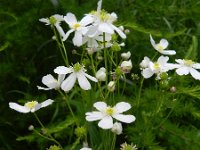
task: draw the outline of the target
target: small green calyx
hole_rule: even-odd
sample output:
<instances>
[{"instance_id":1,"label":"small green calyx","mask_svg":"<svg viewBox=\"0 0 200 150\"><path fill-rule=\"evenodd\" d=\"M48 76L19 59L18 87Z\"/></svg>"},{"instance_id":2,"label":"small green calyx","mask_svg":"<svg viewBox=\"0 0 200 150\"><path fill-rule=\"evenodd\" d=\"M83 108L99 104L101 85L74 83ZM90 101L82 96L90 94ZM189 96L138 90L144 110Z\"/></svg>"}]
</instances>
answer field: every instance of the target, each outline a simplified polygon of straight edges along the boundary
<instances>
[{"instance_id":1,"label":"small green calyx","mask_svg":"<svg viewBox=\"0 0 200 150\"><path fill-rule=\"evenodd\" d=\"M118 43L114 43L111 48L113 51L120 51L121 49L121 48Z\"/></svg>"},{"instance_id":2,"label":"small green calyx","mask_svg":"<svg viewBox=\"0 0 200 150\"><path fill-rule=\"evenodd\" d=\"M49 146L51 147L47 150L60 150L60 148L58 146L54 145L53 146Z\"/></svg>"},{"instance_id":3,"label":"small green calyx","mask_svg":"<svg viewBox=\"0 0 200 150\"><path fill-rule=\"evenodd\" d=\"M75 72L79 72L82 68L82 66L78 63L76 63L73 67Z\"/></svg>"},{"instance_id":4,"label":"small green calyx","mask_svg":"<svg viewBox=\"0 0 200 150\"><path fill-rule=\"evenodd\" d=\"M123 73L121 69L122 68L118 66L115 71L115 73L119 78Z\"/></svg>"},{"instance_id":5,"label":"small green calyx","mask_svg":"<svg viewBox=\"0 0 200 150\"><path fill-rule=\"evenodd\" d=\"M87 132L85 127L81 126L83 127L78 127L75 129L75 133L77 137L83 138L86 137Z\"/></svg>"},{"instance_id":6,"label":"small green calyx","mask_svg":"<svg viewBox=\"0 0 200 150\"><path fill-rule=\"evenodd\" d=\"M54 16L51 16L49 20L51 24L54 24L52 25L56 24L57 21Z\"/></svg>"}]
</instances>

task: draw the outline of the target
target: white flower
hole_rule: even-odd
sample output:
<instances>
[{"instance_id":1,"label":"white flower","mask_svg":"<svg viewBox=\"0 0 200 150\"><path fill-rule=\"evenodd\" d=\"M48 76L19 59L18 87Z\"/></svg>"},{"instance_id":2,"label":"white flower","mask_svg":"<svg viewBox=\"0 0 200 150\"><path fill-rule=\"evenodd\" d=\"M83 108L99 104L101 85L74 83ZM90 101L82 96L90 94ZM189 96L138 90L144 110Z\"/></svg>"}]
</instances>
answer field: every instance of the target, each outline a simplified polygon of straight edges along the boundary
<instances>
[{"instance_id":1,"label":"white flower","mask_svg":"<svg viewBox=\"0 0 200 150\"><path fill-rule=\"evenodd\" d=\"M115 122L111 130L112 130L112 132L117 134L118 135L122 134L122 128L123 130L122 125L122 124L118 122Z\"/></svg>"},{"instance_id":2,"label":"white flower","mask_svg":"<svg viewBox=\"0 0 200 150\"><path fill-rule=\"evenodd\" d=\"M101 67L96 73L96 78L100 81L105 81L106 79L106 69L103 67Z\"/></svg>"},{"instance_id":3,"label":"white flower","mask_svg":"<svg viewBox=\"0 0 200 150\"><path fill-rule=\"evenodd\" d=\"M61 26L60 27L61 21L63 21L64 20L62 15L54 14L56 15L53 15L49 18L43 18L39 19L40 22L47 23L44 25L51 25L55 26L61 36L63 37L65 34Z\"/></svg>"},{"instance_id":4,"label":"white flower","mask_svg":"<svg viewBox=\"0 0 200 150\"><path fill-rule=\"evenodd\" d=\"M150 36L150 41L155 50L156 50L162 54L165 55L174 55L177 53L173 50L165 50L168 46L168 41L165 39L161 39L159 43L157 45L151 35Z\"/></svg>"},{"instance_id":5,"label":"white flower","mask_svg":"<svg viewBox=\"0 0 200 150\"><path fill-rule=\"evenodd\" d=\"M42 78L42 83L48 87L44 87L38 86L36 87L40 90L47 90L56 89L56 90L60 88L61 84L62 83L64 79L66 74L68 74L71 70L69 68L62 66L60 66L55 69L54 70L55 73L58 74L58 79L56 79L50 74L47 75Z\"/></svg>"},{"instance_id":6,"label":"white flower","mask_svg":"<svg viewBox=\"0 0 200 150\"><path fill-rule=\"evenodd\" d=\"M67 68L70 70L68 73L72 73L62 82L61 86L62 90L66 91L70 91L73 87L77 79L78 79L78 82L80 86L83 90L89 90L91 89L91 85L88 80L89 79L95 82L99 81L94 77L91 76L86 73L85 74L86 70L85 71L84 66L82 66L78 63L77 63L72 67Z\"/></svg>"},{"instance_id":7,"label":"white flower","mask_svg":"<svg viewBox=\"0 0 200 150\"><path fill-rule=\"evenodd\" d=\"M142 74L144 78L150 78L150 77L154 75L152 74L157 74L159 76L161 73L166 72L173 69L177 67L175 64L167 63L167 62L169 59L169 57L160 56L157 61L158 62L153 62L149 61L148 67L146 67L146 68L142 70ZM147 60L148 57L146 57L146 59L147 61L145 62L148 62L148 58ZM159 80L159 77L158 78Z\"/></svg>"},{"instance_id":8,"label":"white flower","mask_svg":"<svg viewBox=\"0 0 200 150\"><path fill-rule=\"evenodd\" d=\"M76 46L81 46L83 43L83 35L87 33L88 29L89 30L87 26L93 22L93 18L92 17L87 15L88 16L83 17L81 21L79 23L77 20L74 14L70 13L66 13L68 14L64 17L65 22L69 25L70 29L65 35L63 38L63 41L65 41L72 32L75 32L73 39L73 44Z\"/></svg>"},{"instance_id":9,"label":"white flower","mask_svg":"<svg viewBox=\"0 0 200 150\"><path fill-rule=\"evenodd\" d=\"M200 72L199 72L195 69L200 69L200 63L197 63L191 60L181 59L177 59L175 60L178 64L179 63L177 67L176 72L178 75L186 75L191 74L194 79L199 80L200 80Z\"/></svg>"},{"instance_id":10,"label":"white flower","mask_svg":"<svg viewBox=\"0 0 200 150\"><path fill-rule=\"evenodd\" d=\"M81 148L80 150L93 150L91 148L83 147L85 148Z\"/></svg>"},{"instance_id":11,"label":"white flower","mask_svg":"<svg viewBox=\"0 0 200 150\"><path fill-rule=\"evenodd\" d=\"M127 144L126 142L120 145L121 146L120 150L137 150L138 148L137 149L136 145L131 144Z\"/></svg>"},{"instance_id":12,"label":"white flower","mask_svg":"<svg viewBox=\"0 0 200 150\"><path fill-rule=\"evenodd\" d=\"M123 72L125 73L129 73L132 68L132 61L130 60L128 61L123 61L120 66Z\"/></svg>"},{"instance_id":13,"label":"white flower","mask_svg":"<svg viewBox=\"0 0 200 150\"><path fill-rule=\"evenodd\" d=\"M9 105L10 108L15 110L21 113L27 113L32 112L32 113L40 109L41 108L45 107L52 104L54 101L50 99L47 100L41 103L39 103L36 101L32 101L25 103L25 105L23 106L13 102L10 102Z\"/></svg>"},{"instance_id":14,"label":"white flower","mask_svg":"<svg viewBox=\"0 0 200 150\"><path fill-rule=\"evenodd\" d=\"M119 34L121 38L125 39L126 37L126 36L120 28L119 28L112 24L117 20L117 16L114 12L110 14L111 13L107 13L105 10L101 10L102 0L101 0L98 2L98 6L97 11L93 11L89 14L88 15L88 16L92 16L94 19L94 25L97 25L98 27L98 31L103 32L110 34L114 34L114 30L115 31Z\"/></svg>"},{"instance_id":15,"label":"white flower","mask_svg":"<svg viewBox=\"0 0 200 150\"><path fill-rule=\"evenodd\" d=\"M111 81L109 82L107 87L110 92L113 92L115 89L116 84L115 81Z\"/></svg>"},{"instance_id":16,"label":"white flower","mask_svg":"<svg viewBox=\"0 0 200 150\"><path fill-rule=\"evenodd\" d=\"M130 51L129 51L125 53L120 54L122 55L121 56L124 60L128 60L129 59L131 55Z\"/></svg>"},{"instance_id":17,"label":"white flower","mask_svg":"<svg viewBox=\"0 0 200 150\"><path fill-rule=\"evenodd\" d=\"M126 123L130 123L136 120L135 116L131 115L126 115L122 114L123 112L128 111L131 107L130 103L122 102L117 103L114 107L106 106L108 105L104 102L97 102L92 105L99 111L87 112L86 115L86 120L89 121L95 121L100 120L98 124L98 126L104 129L109 129L113 128L113 118L114 118L119 121Z\"/></svg>"}]
</instances>

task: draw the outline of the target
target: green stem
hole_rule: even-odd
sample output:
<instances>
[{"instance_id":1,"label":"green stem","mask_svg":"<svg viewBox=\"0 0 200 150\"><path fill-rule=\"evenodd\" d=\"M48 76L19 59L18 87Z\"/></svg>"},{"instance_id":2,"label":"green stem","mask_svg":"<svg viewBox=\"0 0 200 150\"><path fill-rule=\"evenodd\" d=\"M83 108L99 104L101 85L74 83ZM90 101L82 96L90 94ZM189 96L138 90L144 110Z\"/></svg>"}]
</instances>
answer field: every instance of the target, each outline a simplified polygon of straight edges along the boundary
<instances>
[{"instance_id":1,"label":"green stem","mask_svg":"<svg viewBox=\"0 0 200 150\"><path fill-rule=\"evenodd\" d=\"M68 57L67 53L64 43L61 38L62 37L60 37L62 45L64 52L65 56L66 60L65 58L66 64L68 67L69 65Z\"/></svg>"},{"instance_id":2,"label":"green stem","mask_svg":"<svg viewBox=\"0 0 200 150\"><path fill-rule=\"evenodd\" d=\"M140 86L138 96L137 106L139 107L141 96L142 90L144 79L144 77L142 77L140 84Z\"/></svg>"},{"instance_id":3,"label":"green stem","mask_svg":"<svg viewBox=\"0 0 200 150\"><path fill-rule=\"evenodd\" d=\"M105 33L103 33L103 40L104 54L104 60L106 72L107 77L106 75L106 85L108 85L108 76L107 78L108 74L108 68L107 55L106 44L105 37Z\"/></svg>"},{"instance_id":4,"label":"green stem","mask_svg":"<svg viewBox=\"0 0 200 150\"><path fill-rule=\"evenodd\" d=\"M58 91L64 98L65 99L67 100L65 100L68 107L70 111L70 112L74 119L75 119L75 116L71 107L68 101L66 95L64 95L59 89Z\"/></svg>"},{"instance_id":5,"label":"green stem","mask_svg":"<svg viewBox=\"0 0 200 150\"><path fill-rule=\"evenodd\" d=\"M114 150L115 148L116 138L116 134L114 132L112 143L111 150Z\"/></svg>"},{"instance_id":6,"label":"green stem","mask_svg":"<svg viewBox=\"0 0 200 150\"><path fill-rule=\"evenodd\" d=\"M64 55L62 49L60 45L60 43L58 39L57 33L56 32L55 27L53 27L53 31L56 38L56 41L60 51L62 57L66 65L68 65L68 61L67 60L66 55ZM61 40L62 42L62 39Z\"/></svg>"},{"instance_id":7,"label":"green stem","mask_svg":"<svg viewBox=\"0 0 200 150\"><path fill-rule=\"evenodd\" d=\"M60 143L49 133L48 132L48 131L42 123L38 117L36 113L33 113L36 119L42 128L46 130L45 131L48 133L46 134L50 137L46 137L41 134L40 135L40 136L45 137L45 138L50 140L54 142L63 150L63 149Z\"/></svg>"}]
</instances>

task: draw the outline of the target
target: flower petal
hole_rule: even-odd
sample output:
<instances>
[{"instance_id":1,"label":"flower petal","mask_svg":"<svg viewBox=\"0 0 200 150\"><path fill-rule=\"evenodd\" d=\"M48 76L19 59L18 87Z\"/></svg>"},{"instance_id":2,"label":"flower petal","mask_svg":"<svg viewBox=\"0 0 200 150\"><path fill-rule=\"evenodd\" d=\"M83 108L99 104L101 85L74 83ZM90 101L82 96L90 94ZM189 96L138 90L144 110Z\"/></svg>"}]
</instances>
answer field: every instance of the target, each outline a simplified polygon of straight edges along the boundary
<instances>
[{"instance_id":1,"label":"flower petal","mask_svg":"<svg viewBox=\"0 0 200 150\"><path fill-rule=\"evenodd\" d=\"M169 57L167 56L160 56L157 61L158 63L162 65L167 63L167 62L169 59Z\"/></svg>"},{"instance_id":2,"label":"flower petal","mask_svg":"<svg viewBox=\"0 0 200 150\"><path fill-rule=\"evenodd\" d=\"M84 75L89 79L95 82L99 82L98 81L95 77L93 77L84 72Z\"/></svg>"},{"instance_id":3,"label":"flower petal","mask_svg":"<svg viewBox=\"0 0 200 150\"><path fill-rule=\"evenodd\" d=\"M116 104L115 108L116 108L118 113L122 113L130 109L131 107L132 106L128 103L124 102L120 102Z\"/></svg>"},{"instance_id":4,"label":"flower petal","mask_svg":"<svg viewBox=\"0 0 200 150\"><path fill-rule=\"evenodd\" d=\"M150 41L151 43L154 48L155 50L156 48L156 44L154 40L151 35L150 33Z\"/></svg>"},{"instance_id":5,"label":"flower petal","mask_svg":"<svg viewBox=\"0 0 200 150\"><path fill-rule=\"evenodd\" d=\"M38 90L50 90L54 88L47 88L39 86L37 86Z\"/></svg>"},{"instance_id":6,"label":"flower petal","mask_svg":"<svg viewBox=\"0 0 200 150\"><path fill-rule=\"evenodd\" d=\"M146 77L146 79L151 77L152 75L153 77L154 72L152 72L152 70L148 68L146 68L142 70L142 74L145 79Z\"/></svg>"},{"instance_id":7,"label":"flower petal","mask_svg":"<svg viewBox=\"0 0 200 150\"><path fill-rule=\"evenodd\" d=\"M70 29L63 37L62 41L68 40L67 39L72 32L74 32L74 29Z\"/></svg>"},{"instance_id":8,"label":"flower petal","mask_svg":"<svg viewBox=\"0 0 200 150\"><path fill-rule=\"evenodd\" d=\"M73 43L74 45L79 47L80 46L83 44L83 38L81 32L82 31L76 31L73 39Z\"/></svg>"},{"instance_id":9,"label":"flower petal","mask_svg":"<svg viewBox=\"0 0 200 150\"><path fill-rule=\"evenodd\" d=\"M162 50L164 51L159 51L161 54L166 55L175 55L176 53L176 51L172 50Z\"/></svg>"},{"instance_id":10,"label":"flower petal","mask_svg":"<svg viewBox=\"0 0 200 150\"><path fill-rule=\"evenodd\" d=\"M177 69L176 68L176 73L179 75L185 75L189 74L189 68L187 67L183 67L185 66L181 67Z\"/></svg>"},{"instance_id":11,"label":"flower petal","mask_svg":"<svg viewBox=\"0 0 200 150\"><path fill-rule=\"evenodd\" d=\"M31 111L32 113L40 109L41 108L41 104L36 104L34 108L31 109Z\"/></svg>"},{"instance_id":12,"label":"flower petal","mask_svg":"<svg viewBox=\"0 0 200 150\"><path fill-rule=\"evenodd\" d=\"M123 30L121 30L112 24L111 23L111 27L119 34L121 38L125 39L126 37L126 35L121 31Z\"/></svg>"},{"instance_id":13,"label":"flower petal","mask_svg":"<svg viewBox=\"0 0 200 150\"><path fill-rule=\"evenodd\" d=\"M57 80L50 74L47 75L42 78L42 83L48 87L54 89L54 88L58 88L59 86Z\"/></svg>"},{"instance_id":14,"label":"flower petal","mask_svg":"<svg viewBox=\"0 0 200 150\"><path fill-rule=\"evenodd\" d=\"M83 72L79 72L75 75L77 75L78 81L79 84L82 89L86 90L90 90L91 89L91 85L85 76Z\"/></svg>"},{"instance_id":15,"label":"flower petal","mask_svg":"<svg viewBox=\"0 0 200 150\"><path fill-rule=\"evenodd\" d=\"M72 69L64 66L59 66L55 68L54 71L56 74L67 74L72 72Z\"/></svg>"},{"instance_id":16,"label":"flower petal","mask_svg":"<svg viewBox=\"0 0 200 150\"><path fill-rule=\"evenodd\" d=\"M69 14L68 12L64 18L64 20L65 20L68 25L69 23L69 27L70 26L75 23L77 23L77 19L76 19L75 15L69 12Z\"/></svg>"},{"instance_id":17,"label":"flower petal","mask_svg":"<svg viewBox=\"0 0 200 150\"><path fill-rule=\"evenodd\" d=\"M68 78L64 80L61 85L62 90L66 91L70 91L73 87L75 83L76 79L76 75L77 74L73 73L71 74L67 77Z\"/></svg>"},{"instance_id":18,"label":"flower petal","mask_svg":"<svg viewBox=\"0 0 200 150\"><path fill-rule=\"evenodd\" d=\"M92 23L93 21L93 17L89 16L91 15L86 15L85 18L84 16L80 22L81 25L84 26L85 26Z\"/></svg>"},{"instance_id":19,"label":"flower petal","mask_svg":"<svg viewBox=\"0 0 200 150\"><path fill-rule=\"evenodd\" d=\"M103 23L99 24L98 30L102 32L109 33L109 34L113 34L114 32L114 30L106 23Z\"/></svg>"},{"instance_id":20,"label":"flower petal","mask_svg":"<svg viewBox=\"0 0 200 150\"><path fill-rule=\"evenodd\" d=\"M86 115L86 120L89 121L94 121L102 119L105 115L103 113L96 111L92 111L94 112L87 112Z\"/></svg>"},{"instance_id":21,"label":"flower petal","mask_svg":"<svg viewBox=\"0 0 200 150\"><path fill-rule=\"evenodd\" d=\"M59 33L61 37L64 37L65 35L65 33L62 28L59 24L55 24L55 26Z\"/></svg>"},{"instance_id":22,"label":"flower petal","mask_svg":"<svg viewBox=\"0 0 200 150\"><path fill-rule=\"evenodd\" d=\"M191 66L196 69L200 69L200 63L196 63Z\"/></svg>"},{"instance_id":23,"label":"flower petal","mask_svg":"<svg viewBox=\"0 0 200 150\"><path fill-rule=\"evenodd\" d=\"M16 103L12 102L10 102L9 105L10 108L15 110L21 113L26 113L30 112L30 109L24 106L22 106Z\"/></svg>"},{"instance_id":24,"label":"flower petal","mask_svg":"<svg viewBox=\"0 0 200 150\"><path fill-rule=\"evenodd\" d=\"M54 101L54 100L49 99L41 103L41 106L42 108L52 104Z\"/></svg>"},{"instance_id":25,"label":"flower petal","mask_svg":"<svg viewBox=\"0 0 200 150\"><path fill-rule=\"evenodd\" d=\"M127 123L131 123L131 122L135 121L136 118L134 117L136 116L130 115L117 114L115 115L111 116L119 121Z\"/></svg>"},{"instance_id":26,"label":"flower petal","mask_svg":"<svg viewBox=\"0 0 200 150\"><path fill-rule=\"evenodd\" d=\"M104 129L111 129L113 126L113 120L111 116L106 116L103 118L102 119L98 124L98 126Z\"/></svg>"},{"instance_id":27,"label":"flower petal","mask_svg":"<svg viewBox=\"0 0 200 150\"><path fill-rule=\"evenodd\" d=\"M199 72L193 68L190 68L190 72L193 78L197 79L195 80L200 80L200 72Z\"/></svg>"},{"instance_id":28,"label":"flower petal","mask_svg":"<svg viewBox=\"0 0 200 150\"><path fill-rule=\"evenodd\" d=\"M107 104L104 102L97 102L92 105L96 108L96 109L100 111L104 111L107 107Z\"/></svg>"},{"instance_id":29,"label":"flower petal","mask_svg":"<svg viewBox=\"0 0 200 150\"><path fill-rule=\"evenodd\" d=\"M168 41L165 39L161 39L159 45L160 45L164 48L162 49L166 49L168 45Z\"/></svg>"}]
</instances>

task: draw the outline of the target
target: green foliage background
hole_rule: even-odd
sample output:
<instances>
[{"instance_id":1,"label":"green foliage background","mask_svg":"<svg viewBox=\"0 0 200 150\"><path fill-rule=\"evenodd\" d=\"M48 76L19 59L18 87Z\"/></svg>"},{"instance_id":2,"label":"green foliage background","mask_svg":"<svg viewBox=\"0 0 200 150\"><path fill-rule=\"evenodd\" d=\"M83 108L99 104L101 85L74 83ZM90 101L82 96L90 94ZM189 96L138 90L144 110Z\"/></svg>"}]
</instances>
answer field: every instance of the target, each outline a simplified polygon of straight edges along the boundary
<instances>
[{"instance_id":1,"label":"green foliage background","mask_svg":"<svg viewBox=\"0 0 200 150\"><path fill-rule=\"evenodd\" d=\"M54 35L50 28L39 22L40 18L48 17L54 14L60 14L64 15L70 11L80 18L86 13L96 8L97 0L60 0L58 5L54 6L50 0L0 0L0 114L0 150L43 149L50 143L40 138L38 139L34 136L29 136L28 126L32 124L37 125L36 121L31 114L23 115L9 109L7 104L11 101L24 101L32 99L37 99L44 100L48 97L54 97L56 93L50 92L42 92L37 90L36 85L41 84L41 78L52 71L56 67L63 64L55 42L50 38ZM137 120L124 131L128 136L126 140L130 142L138 145L140 149L147 149L160 150L169 149L200 150L200 88L199 81L192 80L191 77L181 77L175 76L169 86L176 86L177 91L174 93L169 92L169 88L164 90L158 90L155 86L153 79L144 80L144 92L141 99L141 105L137 107L133 107ZM133 72L140 74L139 65L144 56L153 57L153 50L149 41L149 32L157 39L166 38L170 43L169 48L176 49L177 55L172 57L171 60L175 58L188 58L199 62L199 48L198 46L200 34L200 4L199 0L115 0L103 0L103 8L109 12L116 12L118 16L119 20L118 24L122 24L130 30L124 49L132 51ZM66 128L73 125L73 119L67 117L61 102L45 110L41 110L38 115L46 124L53 123L52 127L48 127L55 136L62 141L64 136L69 141L75 140L75 136L69 139L71 133ZM132 97L118 97L118 99L129 99L133 106L136 106L136 102L132 100L138 98L134 93L138 93L139 81L135 81L134 87L129 87L126 92ZM69 56L72 55L72 50L76 48L69 43L66 44ZM77 110L84 114L85 110L81 110L81 105L74 101L73 107L80 106ZM98 141L98 137L93 137L94 141ZM159 107L163 109L154 109ZM90 97L86 94L86 98Z\"/></svg>"}]
</instances>

